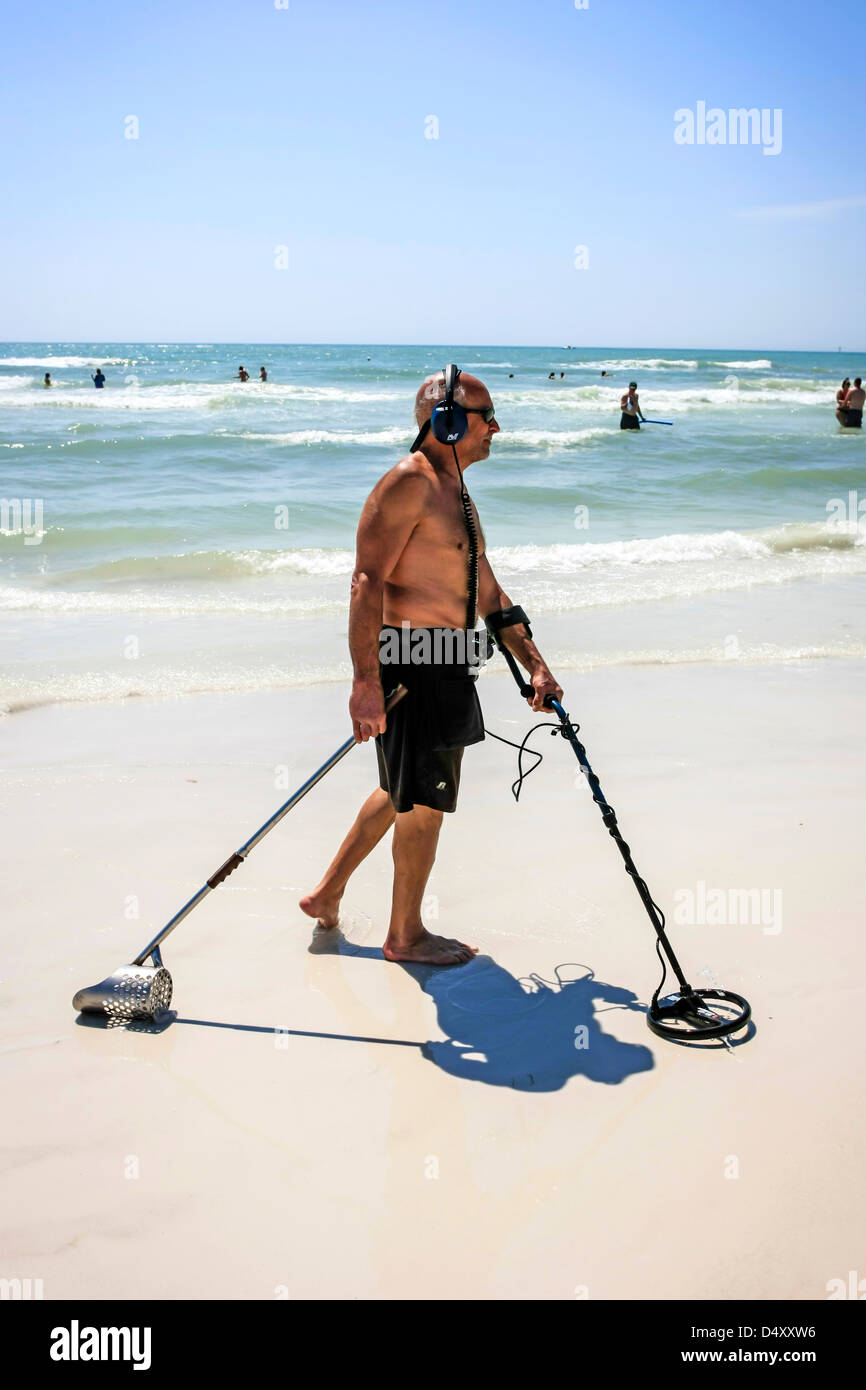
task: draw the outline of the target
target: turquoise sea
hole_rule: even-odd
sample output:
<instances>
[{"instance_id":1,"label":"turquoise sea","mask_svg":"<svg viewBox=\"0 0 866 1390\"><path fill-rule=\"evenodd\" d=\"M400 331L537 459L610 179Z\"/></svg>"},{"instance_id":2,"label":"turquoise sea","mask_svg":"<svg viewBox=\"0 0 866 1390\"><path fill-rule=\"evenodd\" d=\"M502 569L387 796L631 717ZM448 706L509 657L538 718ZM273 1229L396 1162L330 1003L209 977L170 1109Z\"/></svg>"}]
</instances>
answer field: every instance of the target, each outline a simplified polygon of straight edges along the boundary
<instances>
[{"instance_id":1,"label":"turquoise sea","mask_svg":"<svg viewBox=\"0 0 866 1390\"><path fill-rule=\"evenodd\" d=\"M530 610L541 649L562 667L702 660L794 661L866 655L862 600L866 564L864 436L837 427L833 395L844 375L864 374L858 358L832 353L683 348L346 346L58 343L0 343L0 490L4 503L0 541L0 605L4 614L4 656L0 703L6 711L56 701L276 687L343 678L349 671L345 632L355 524L366 494L411 441L413 393L424 376L451 359L489 384L501 430L489 459L467 472L493 564L512 598ZM638 435L619 431L618 401L630 377L638 380L644 414L674 424L646 426ZM103 366L107 387L95 391L90 377ZM241 363L252 373L248 384L232 379Z\"/></svg>"}]
</instances>

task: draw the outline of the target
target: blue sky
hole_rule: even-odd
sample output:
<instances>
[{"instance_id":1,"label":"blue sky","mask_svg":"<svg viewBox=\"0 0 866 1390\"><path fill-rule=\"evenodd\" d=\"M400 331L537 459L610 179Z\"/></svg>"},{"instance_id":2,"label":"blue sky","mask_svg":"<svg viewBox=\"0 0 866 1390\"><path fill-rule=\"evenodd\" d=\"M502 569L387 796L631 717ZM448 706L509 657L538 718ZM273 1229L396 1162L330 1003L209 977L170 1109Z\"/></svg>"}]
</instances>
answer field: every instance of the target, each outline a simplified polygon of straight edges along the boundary
<instances>
[{"instance_id":1,"label":"blue sky","mask_svg":"<svg viewBox=\"0 0 866 1390\"><path fill-rule=\"evenodd\" d=\"M0 337L29 340L505 343L863 349L865 280L860 262L866 216L861 23L850 6L793 2L592 0L580 11L571 0L290 0L286 10L267 0L144 0L134 5L7 6L1 111L5 219L1 235ZM773 156L754 145L677 145L674 112L706 106L782 109L782 150ZM577 245L588 246L588 269L573 267ZM129 115L139 118L139 139L123 136ZM424 138L428 116L439 119L439 139ZM288 269L274 267L277 246L288 246Z\"/></svg>"}]
</instances>

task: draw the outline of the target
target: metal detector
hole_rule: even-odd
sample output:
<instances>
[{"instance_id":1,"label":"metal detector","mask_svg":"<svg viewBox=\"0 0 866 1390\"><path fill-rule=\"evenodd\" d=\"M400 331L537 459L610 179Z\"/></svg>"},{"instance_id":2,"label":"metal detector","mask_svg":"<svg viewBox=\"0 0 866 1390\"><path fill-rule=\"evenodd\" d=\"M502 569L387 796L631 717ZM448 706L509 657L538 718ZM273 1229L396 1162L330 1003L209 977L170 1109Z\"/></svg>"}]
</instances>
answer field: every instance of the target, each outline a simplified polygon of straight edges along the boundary
<instances>
[{"instance_id":1,"label":"metal detector","mask_svg":"<svg viewBox=\"0 0 866 1390\"><path fill-rule=\"evenodd\" d=\"M585 749L577 736L579 725L573 723L557 699L549 694L544 701L545 706L554 710L560 721L558 733L570 743L607 828L622 855L626 871L632 879L657 935L656 948L663 967L662 980L654 994L646 1018L649 1028L659 1036L677 1042L701 1041L724 1037L745 1027L751 1018L751 1009L747 1000L738 994L718 988L695 989L687 981L666 934L664 914L654 902L646 883L635 867L629 847L620 833L615 812L605 798L598 780L589 763ZM532 699L536 692L521 674L513 655L505 646L497 632L494 636L523 697ZM665 977L662 948L680 985L679 990L658 1000Z\"/></svg>"}]
</instances>

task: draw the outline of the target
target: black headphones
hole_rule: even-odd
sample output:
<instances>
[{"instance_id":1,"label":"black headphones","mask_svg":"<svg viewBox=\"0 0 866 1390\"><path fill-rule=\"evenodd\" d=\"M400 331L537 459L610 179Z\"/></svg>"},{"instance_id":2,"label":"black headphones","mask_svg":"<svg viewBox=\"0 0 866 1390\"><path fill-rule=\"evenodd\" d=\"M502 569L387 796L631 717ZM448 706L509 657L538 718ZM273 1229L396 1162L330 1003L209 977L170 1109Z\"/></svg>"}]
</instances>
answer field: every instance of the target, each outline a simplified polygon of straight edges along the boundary
<instances>
[{"instance_id":1,"label":"black headphones","mask_svg":"<svg viewBox=\"0 0 866 1390\"><path fill-rule=\"evenodd\" d=\"M461 372L455 364L451 363L444 368L444 380L445 390L444 399L435 406L431 419L431 425L434 436L441 443L454 445L463 439L468 429L468 416L463 406L455 402L454 397Z\"/></svg>"}]
</instances>

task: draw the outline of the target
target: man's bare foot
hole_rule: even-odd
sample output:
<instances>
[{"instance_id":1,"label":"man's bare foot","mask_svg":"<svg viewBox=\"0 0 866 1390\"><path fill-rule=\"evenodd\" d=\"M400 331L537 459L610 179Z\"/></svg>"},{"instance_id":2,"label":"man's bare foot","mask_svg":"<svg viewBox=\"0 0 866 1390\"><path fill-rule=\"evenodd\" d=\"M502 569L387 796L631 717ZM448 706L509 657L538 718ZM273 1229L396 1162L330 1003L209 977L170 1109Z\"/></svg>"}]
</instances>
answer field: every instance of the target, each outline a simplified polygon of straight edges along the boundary
<instances>
[{"instance_id":1,"label":"man's bare foot","mask_svg":"<svg viewBox=\"0 0 866 1390\"><path fill-rule=\"evenodd\" d=\"M419 935L406 942L393 942L389 936L383 947L383 953L386 959L393 962L425 963L434 965L445 966L466 963L472 959L479 948L469 946L459 941L434 935L422 927Z\"/></svg>"},{"instance_id":2,"label":"man's bare foot","mask_svg":"<svg viewBox=\"0 0 866 1390\"><path fill-rule=\"evenodd\" d=\"M319 927L327 929L337 927L339 920L339 906L342 894L326 894L317 889L300 900L299 905L302 911L309 916L315 918Z\"/></svg>"}]
</instances>

